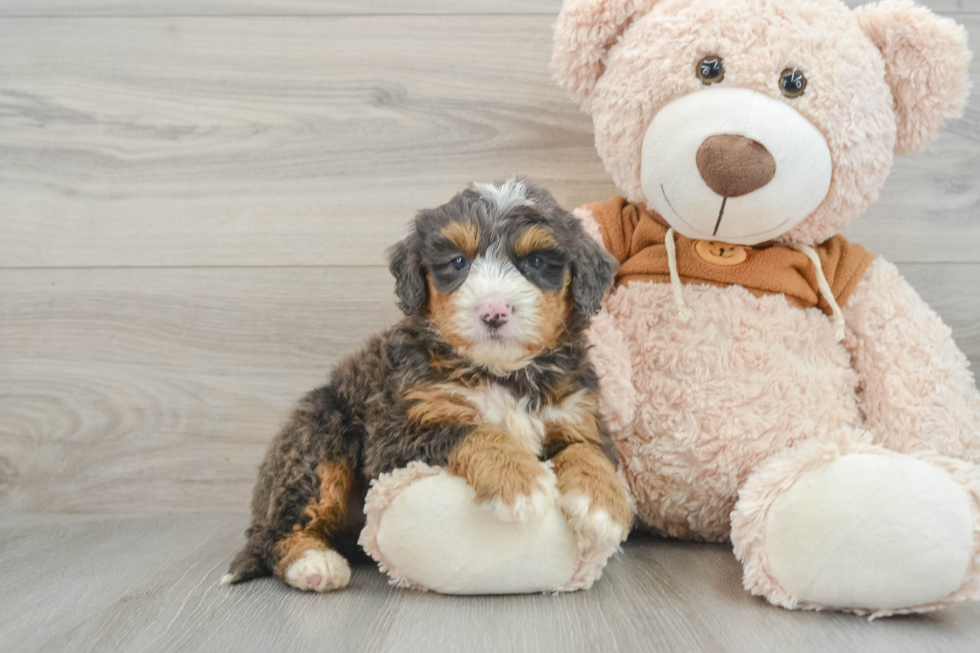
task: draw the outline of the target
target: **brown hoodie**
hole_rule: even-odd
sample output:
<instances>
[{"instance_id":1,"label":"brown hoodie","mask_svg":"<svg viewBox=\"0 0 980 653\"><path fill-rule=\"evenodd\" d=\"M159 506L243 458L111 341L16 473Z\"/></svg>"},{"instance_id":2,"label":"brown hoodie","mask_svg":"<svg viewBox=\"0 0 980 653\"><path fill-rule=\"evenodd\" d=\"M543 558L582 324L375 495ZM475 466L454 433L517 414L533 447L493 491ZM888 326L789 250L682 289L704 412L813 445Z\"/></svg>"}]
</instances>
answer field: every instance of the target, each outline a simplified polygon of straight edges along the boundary
<instances>
[{"instance_id":1,"label":"brown hoodie","mask_svg":"<svg viewBox=\"0 0 980 653\"><path fill-rule=\"evenodd\" d=\"M832 309L820 295L816 272L809 258L803 253L784 245L769 242L754 246L740 246L711 241L695 241L675 233L677 268L682 283L720 286L739 285L756 295L783 294L793 304L801 308L817 307L829 315ZM671 283L665 241L668 225L662 217L640 204L627 202L625 198L617 197L610 200L586 205L600 227L605 246L621 263L615 282L620 286L634 280ZM823 271L838 304L843 305L875 257L859 245L850 243L842 236L836 235L815 247L821 261Z\"/></svg>"}]
</instances>

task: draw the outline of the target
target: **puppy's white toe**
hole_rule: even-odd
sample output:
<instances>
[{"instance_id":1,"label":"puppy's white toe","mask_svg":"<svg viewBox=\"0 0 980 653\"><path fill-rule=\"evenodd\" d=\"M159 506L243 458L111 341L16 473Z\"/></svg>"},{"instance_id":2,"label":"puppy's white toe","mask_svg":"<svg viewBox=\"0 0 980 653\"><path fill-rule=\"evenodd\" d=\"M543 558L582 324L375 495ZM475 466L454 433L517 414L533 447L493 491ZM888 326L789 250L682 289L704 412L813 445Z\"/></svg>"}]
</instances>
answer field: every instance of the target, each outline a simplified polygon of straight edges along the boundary
<instances>
[{"instance_id":1,"label":"puppy's white toe","mask_svg":"<svg viewBox=\"0 0 980 653\"><path fill-rule=\"evenodd\" d=\"M554 499L554 479L546 475L540 476L534 489L528 494L516 497L514 501L508 503L498 498L492 500L488 504L498 518L504 521L517 522L523 522L535 519L542 516Z\"/></svg>"},{"instance_id":2,"label":"puppy's white toe","mask_svg":"<svg viewBox=\"0 0 980 653\"><path fill-rule=\"evenodd\" d=\"M307 551L290 566L286 573L285 582L295 588L306 591L325 592L346 587L349 583L351 573L347 561L334 550L318 550L312 549Z\"/></svg>"},{"instance_id":3,"label":"puppy's white toe","mask_svg":"<svg viewBox=\"0 0 980 653\"><path fill-rule=\"evenodd\" d=\"M583 495L573 493L564 495L559 498L559 506L562 510L571 528L583 540L601 546L616 546L626 539L628 528L616 523L605 509L593 507L589 498Z\"/></svg>"},{"instance_id":4,"label":"puppy's white toe","mask_svg":"<svg viewBox=\"0 0 980 653\"><path fill-rule=\"evenodd\" d=\"M236 575L229 573L225 573L220 580L220 585L230 585L234 583L237 579Z\"/></svg>"}]
</instances>

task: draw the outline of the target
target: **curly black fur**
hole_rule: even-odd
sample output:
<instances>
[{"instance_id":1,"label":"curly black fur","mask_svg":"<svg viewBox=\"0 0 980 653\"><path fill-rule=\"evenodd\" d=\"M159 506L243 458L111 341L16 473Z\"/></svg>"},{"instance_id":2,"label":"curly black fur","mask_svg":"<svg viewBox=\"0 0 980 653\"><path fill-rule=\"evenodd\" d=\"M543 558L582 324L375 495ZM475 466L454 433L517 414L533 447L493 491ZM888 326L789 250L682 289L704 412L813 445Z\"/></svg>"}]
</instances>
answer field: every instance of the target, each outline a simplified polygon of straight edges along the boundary
<instances>
[{"instance_id":1,"label":"curly black fur","mask_svg":"<svg viewBox=\"0 0 980 653\"><path fill-rule=\"evenodd\" d=\"M357 552L356 540L363 525L363 499L370 480L416 460L444 466L451 451L474 427L466 424L442 424L424 428L405 416L411 404L404 395L423 384L451 382L473 387L490 382L507 387L517 396L527 398L533 410L583 388L595 394L599 383L587 356L588 347L583 332L613 278L614 262L583 230L577 219L561 209L547 192L525 181L530 204L517 206L500 215L481 193L469 188L440 208L419 212L412 234L390 251L390 269L395 277L400 306L407 317L384 333L372 337L361 351L345 359L332 372L328 384L309 393L300 401L282 431L275 437L261 466L252 499L252 524L246 532L248 542L228 569L234 583L269 574L275 565L275 543L310 520L303 510L320 495L317 467L325 462L345 464L355 476L345 519L329 534L329 545L348 557ZM557 279L569 268L576 310L571 313L560 338L523 367L502 377L463 357L441 338L439 330L425 315L428 276L433 274L434 261L444 259L437 236L445 223L464 218L477 220L499 243L531 224L545 224L556 239L554 260L561 261ZM544 448L542 460L561 452L563 443L549 442Z\"/></svg>"}]
</instances>

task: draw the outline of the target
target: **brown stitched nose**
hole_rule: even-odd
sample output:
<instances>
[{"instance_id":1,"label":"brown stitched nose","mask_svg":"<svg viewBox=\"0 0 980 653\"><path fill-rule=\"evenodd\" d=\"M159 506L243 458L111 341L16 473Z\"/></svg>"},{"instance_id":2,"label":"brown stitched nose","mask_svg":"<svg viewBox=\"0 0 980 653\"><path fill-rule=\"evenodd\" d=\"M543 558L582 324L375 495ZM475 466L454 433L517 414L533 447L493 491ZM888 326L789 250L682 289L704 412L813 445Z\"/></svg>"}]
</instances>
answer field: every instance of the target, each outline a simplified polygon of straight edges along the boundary
<instances>
[{"instance_id":1,"label":"brown stitched nose","mask_svg":"<svg viewBox=\"0 0 980 653\"><path fill-rule=\"evenodd\" d=\"M776 163L772 156L762 144L742 136L725 134L708 137L699 148L696 155L696 163L702 179L713 191L726 198L742 196L764 186L772 180L776 171Z\"/></svg>"}]
</instances>

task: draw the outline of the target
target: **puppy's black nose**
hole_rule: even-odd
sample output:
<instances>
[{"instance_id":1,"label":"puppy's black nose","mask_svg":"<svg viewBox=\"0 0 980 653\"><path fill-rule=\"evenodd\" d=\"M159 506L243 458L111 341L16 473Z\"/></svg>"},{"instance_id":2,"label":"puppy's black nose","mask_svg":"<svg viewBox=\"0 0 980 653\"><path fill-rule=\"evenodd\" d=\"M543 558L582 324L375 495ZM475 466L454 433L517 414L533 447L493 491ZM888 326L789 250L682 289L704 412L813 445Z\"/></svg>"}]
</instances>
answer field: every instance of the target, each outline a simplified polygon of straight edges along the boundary
<instances>
[{"instance_id":1,"label":"puppy's black nose","mask_svg":"<svg viewBox=\"0 0 980 653\"><path fill-rule=\"evenodd\" d=\"M507 317L503 315L497 314L489 316L482 316L483 322L489 327L493 329L497 329L504 325L507 321Z\"/></svg>"},{"instance_id":2,"label":"puppy's black nose","mask_svg":"<svg viewBox=\"0 0 980 653\"><path fill-rule=\"evenodd\" d=\"M480 308L480 315L483 322L489 327L493 329L497 329L504 325L507 321L511 312L511 307L506 302L496 298L485 300Z\"/></svg>"}]
</instances>

